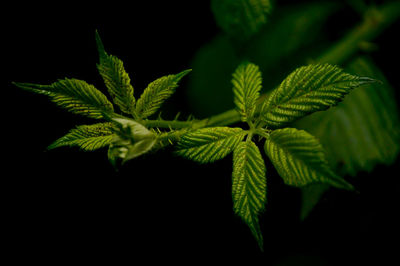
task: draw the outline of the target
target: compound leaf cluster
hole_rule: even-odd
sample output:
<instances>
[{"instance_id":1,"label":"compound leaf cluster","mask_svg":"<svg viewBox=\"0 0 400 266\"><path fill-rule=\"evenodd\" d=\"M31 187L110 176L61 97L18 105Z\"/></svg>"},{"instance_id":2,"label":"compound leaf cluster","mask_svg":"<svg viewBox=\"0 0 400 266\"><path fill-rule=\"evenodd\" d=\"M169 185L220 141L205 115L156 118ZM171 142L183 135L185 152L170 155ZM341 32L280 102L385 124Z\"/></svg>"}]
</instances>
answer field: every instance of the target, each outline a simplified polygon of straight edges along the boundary
<instances>
[{"instance_id":1,"label":"compound leaf cluster","mask_svg":"<svg viewBox=\"0 0 400 266\"><path fill-rule=\"evenodd\" d=\"M319 64L300 67L293 72L261 102L260 92L262 87L262 74L257 65L247 62L240 64L232 75L233 96L235 105L242 122L246 122L248 128L221 126L208 126L208 119L203 123L172 121L171 124L179 124L179 129L174 130L160 118L154 121L148 120L174 92L179 81L191 71L189 69L175 75L164 76L150 83L136 102L128 74L124 69L122 61L106 52L97 32L96 37L100 60L98 69L114 102L122 112L131 117L115 113L113 105L99 90L83 81L72 79L61 80L50 85L41 85L25 83L15 83L19 87L49 96L58 105L74 113L83 114L91 118L104 119L108 122L77 127L51 145L50 149L63 146L77 146L84 150L93 150L108 146L108 158L114 166L118 160L125 162L165 145L164 143L176 144L176 154L200 163L210 163L224 158L233 152L232 187L233 210L247 224L261 249L263 249L263 237L259 223L259 216L264 209L267 199L267 171L263 157L253 137L258 136L258 141L264 140L264 152L286 184L301 187L313 184L322 184L350 190L354 188L331 170L325 156L325 152L317 138L303 130L285 127L290 123L311 113L324 110L339 103L353 88L375 81L369 78L360 77L346 73L338 67L327 64ZM233 4L233 1L221 1L232 5L246 5L244 18L258 18L248 22L248 27L254 30L259 23L269 1L243 0ZM157 125L163 125L170 130L163 133Z\"/></svg>"},{"instance_id":2,"label":"compound leaf cluster","mask_svg":"<svg viewBox=\"0 0 400 266\"><path fill-rule=\"evenodd\" d=\"M265 139L264 151L286 184L299 187L303 187L313 184L323 184L345 189L352 190L353 186L337 175L331 170L325 156L325 152L322 146L316 138L305 131L292 128L285 128L286 124L302 117L312 112L323 110L336 105L351 90L366 83L372 83L373 79L351 75L344 72L339 68L328 64L307 66L298 68L291 74L266 98L257 110L257 104L260 100L261 80L261 72L257 66L249 62L244 62L237 67L233 74L232 84L235 104L242 121L248 123L249 130L244 130L237 128L221 127L205 128L193 130L185 134L178 140L177 153L185 157L201 163L213 162L226 156L233 150L232 194L235 213L247 224L262 250L263 248L263 239L258 220L258 216L265 207L266 199L266 168L259 149L252 139L255 134Z\"/></svg>"}]
</instances>

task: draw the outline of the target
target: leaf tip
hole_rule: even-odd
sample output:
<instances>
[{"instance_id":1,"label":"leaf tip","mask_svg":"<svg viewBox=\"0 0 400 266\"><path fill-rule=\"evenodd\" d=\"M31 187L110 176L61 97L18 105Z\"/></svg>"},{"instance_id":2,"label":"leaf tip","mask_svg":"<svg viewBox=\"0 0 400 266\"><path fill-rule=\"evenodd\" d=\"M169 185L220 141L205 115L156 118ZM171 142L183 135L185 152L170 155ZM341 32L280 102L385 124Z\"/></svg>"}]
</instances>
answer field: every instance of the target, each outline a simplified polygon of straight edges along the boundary
<instances>
[{"instance_id":1,"label":"leaf tip","mask_svg":"<svg viewBox=\"0 0 400 266\"><path fill-rule=\"evenodd\" d=\"M106 54L103 43L102 42L100 35L97 29L95 31L95 38L98 51L100 58L100 59L103 58Z\"/></svg>"},{"instance_id":2,"label":"leaf tip","mask_svg":"<svg viewBox=\"0 0 400 266\"><path fill-rule=\"evenodd\" d=\"M379 80L367 77L359 77L360 86L361 85L375 83L383 84L383 82Z\"/></svg>"},{"instance_id":3,"label":"leaf tip","mask_svg":"<svg viewBox=\"0 0 400 266\"><path fill-rule=\"evenodd\" d=\"M175 80L177 81L181 80L181 79L192 71L192 69L188 69L186 70L185 70L175 75Z\"/></svg>"}]
</instances>

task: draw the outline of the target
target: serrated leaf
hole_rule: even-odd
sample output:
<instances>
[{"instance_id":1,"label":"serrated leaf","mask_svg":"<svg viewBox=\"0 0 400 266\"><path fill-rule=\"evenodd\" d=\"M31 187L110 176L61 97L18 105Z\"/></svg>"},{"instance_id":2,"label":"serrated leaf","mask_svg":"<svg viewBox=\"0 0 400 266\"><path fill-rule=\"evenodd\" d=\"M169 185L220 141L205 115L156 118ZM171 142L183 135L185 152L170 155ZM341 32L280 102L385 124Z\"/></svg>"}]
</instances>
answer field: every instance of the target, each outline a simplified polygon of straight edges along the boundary
<instances>
[{"instance_id":1,"label":"serrated leaf","mask_svg":"<svg viewBox=\"0 0 400 266\"><path fill-rule=\"evenodd\" d=\"M361 75L367 75L382 81L382 83L373 83L354 90L339 105L324 112L312 114L297 122L296 127L307 130L321 140L321 143L327 152L328 160L335 171L342 175L356 175L358 171L371 171L376 164L389 164L393 162L399 153L400 147L400 120L393 89L380 71L374 66L373 62L365 58L358 58L351 63L348 70Z\"/></svg>"},{"instance_id":2,"label":"serrated leaf","mask_svg":"<svg viewBox=\"0 0 400 266\"><path fill-rule=\"evenodd\" d=\"M354 176L360 171L371 171L378 164L391 164L397 158L400 148L400 122L393 89L383 75L370 59L363 57L359 57L352 61L346 69L354 73L373 77L383 82L370 84L364 87L354 89L339 105L324 112L315 113L298 121L295 126L308 131L320 139L322 145L326 151L328 161L337 174ZM301 219L307 217L326 189L320 185L314 185L302 191L303 204L301 210Z\"/></svg>"},{"instance_id":3,"label":"serrated leaf","mask_svg":"<svg viewBox=\"0 0 400 266\"><path fill-rule=\"evenodd\" d=\"M80 125L73 129L67 134L56 141L47 148L52 149L64 146L76 146L86 151L92 151L104 147L108 145L112 142L114 135L112 129L112 123L99 123L91 125Z\"/></svg>"},{"instance_id":4,"label":"serrated leaf","mask_svg":"<svg viewBox=\"0 0 400 266\"><path fill-rule=\"evenodd\" d=\"M254 113L256 108L256 104L259 97L260 91L262 87L262 81L261 72L259 71L259 67L249 62L245 62L238 66L236 70L233 74L232 85L233 83L234 101L237 109L241 116L241 120L245 122L253 118Z\"/></svg>"},{"instance_id":5,"label":"serrated leaf","mask_svg":"<svg viewBox=\"0 0 400 266\"><path fill-rule=\"evenodd\" d=\"M125 70L122 61L116 57L108 54L105 50L99 35L96 30L96 41L98 48L100 62L97 66L100 74L101 75L108 90L113 99L114 103L120 108L123 113L131 114L134 110L135 101L134 94L134 89L132 85L128 74Z\"/></svg>"},{"instance_id":6,"label":"serrated leaf","mask_svg":"<svg viewBox=\"0 0 400 266\"><path fill-rule=\"evenodd\" d=\"M115 165L117 159L121 159L122 163L140 156L148 152L153 148L157 141L156 135L150 131L145 127L139 123L135 121L129 119L121 118L112 118L112 121L116 124L117 128L115 131L116 135L111 144L108 153L108 157L111 163Z\"/></svg>"},{"instance_id":7,"label":"serrated leaf","mask_svg":"<svg viewBox=\"0 0 400 266\"><path fill-rule=\"evenodd\" d=\"M230 36L238 40L246 40L258 32L263 25L267 22L267 16L271 9L271 4L269 0L213 0L211 3L213 12L217 23L222 30Z\"/></svg>"},{"instance_id":8,"label":"serrated leaf","mask_svg":"<svg viewBox=\"0 0 400 266\"><path fill-rule=\"evenodd\" d=\"M263 249L263 236L259 224L258 215L265 209L266 199L266 170L264 162L258 147L251 141L243 141L238 144L233 153L232 194L235 213L240 216L249 227L252 233L256 239L261 249Z\"/></svg>"},{"instance_id":9,"label":"serrated leaf","mask_svg":"<svg viewBox=\"0 0 400 266\"><path fill-rule=\"evenodd\" d=\"M281 127L288 124L313 112L325 110L339 103L343 98L347 94L353 89L361 85L374 82L374 80L366 77L360 77L348 74L338 67L327 64L316 64L301 67L292 72L271 94L265 101L261 111L261 118L269 127Z\"/></svg>"},{"instance_id":10,"label":"serrated leaf","mask_svg":"<svg viewBox=\"0 0 400 266\"><path fill-rule=\"evenodd\" d=\"M339 188L350 189L354 188L343 179L334 174L330 168L326 160L324 151L317 139L305 131L291 128L274 130L266 140L265 145L265 152L286 184L294 186L300 187L314 183L325 183Z\"/></svg>"},{"instance_id":11,"label":"serrated leaf","mask_svg":"<svg viewBox=\"0 0 400 266\"><path fill-rule=\"evenodd\" d=\"M141 96L138 100L136 106L136 111L138 115L142 118L148 117L156 112L160 108L164 101L170 97L174 93L179 81L187 74L192 70L186 70L174 75L170 75L162 77L150 83Z\"/></svg>"},{"instance_id":12,"label":"serrated leaf","mask_svg":"<svg viewBox=\"0 0 400 266\"><path fill-rule=\"evenodd\" d=\"M54 102L59 106L66 109L72 113L79 114L97 119L103 118L103 112L113 112L113 105L108 101L107 97L93 86L81 80L73 79L62 79L64 80L59 80L50 85L43 85L27 83L13 83L18 87L41 94L49 96L53 102Z\"/></svg>"},{"instance_id":13,"label":"serrated leaf","mask_svg":"<svg viewBox=\"0 0 400 266\"><path fill-rule=\"evenodd\" d=\"M203 128L188 133L182 136L179 140L176 153L179 155L201 163L209 163L223 158L233 151L236 146L241 140L244 137L245 133L242 129L238 128L220 127L214 127L210 128Z\"/></svg>"}]
</instances>

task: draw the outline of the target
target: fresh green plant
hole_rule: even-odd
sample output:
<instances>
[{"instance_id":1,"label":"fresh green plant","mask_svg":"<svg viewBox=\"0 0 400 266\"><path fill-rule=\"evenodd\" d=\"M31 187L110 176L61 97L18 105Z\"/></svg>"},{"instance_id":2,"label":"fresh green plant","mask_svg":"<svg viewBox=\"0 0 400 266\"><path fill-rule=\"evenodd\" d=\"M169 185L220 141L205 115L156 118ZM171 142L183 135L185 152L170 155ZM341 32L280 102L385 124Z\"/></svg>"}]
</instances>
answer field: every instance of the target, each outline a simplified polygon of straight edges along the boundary
<instances>
[{"instance_id":1,"label":"fresh green plant","mask_svg":"<svg viewBox=\"0 0 400 266\"><path fill-rule=\"evenodd\" d=\"M75 146L87 151L108 147L108 158L115 167L130 160L149 152L154 152L167 146L173 146L176 154L202 164L214 162L233 153L232 190L233 207L235 212L248 225L260 248L263 249L263 239L258 219L267 202L267 181L268 173L259 147L263 144L263 150L285 183L292 186L309 188L309 185L321 184L354 191L354 187L334 171L326 155L325 149L318 138L297 126L295 122L306 117L313 119L312 113L318 115L341 102L347 94L357 87L380 86L373 78L350 74L340 68L321 59L319 63L312 63L295 69L275 88L266 88L269 92L265 95L260 95L263 85L263 76L259 66L247 60L241 60L232 74L233 100L236 108L205 119L171 120L162 119L159 112L162 105L175 91L180 80L192 70L186 70L179 73L162 77L150 83L139 97L135 97L133 86L121 60L106 52L97 32L96 39L99 55L98 70L103 79L113 103L99 90L84 81L75 79L63 79L48 85L42 85L27 83L13 83L18 87L33 92L46 95L59 106L75 114L79 114L102 121L94 124L78 126L49 146L49 149L65 146ZM212 1L218 24L226 31L239 50L243 50L246 44L265 24L271 8L269 1L231 1ZM239 39L245 33L245 38Z\"/></svg>"}]
</instances>

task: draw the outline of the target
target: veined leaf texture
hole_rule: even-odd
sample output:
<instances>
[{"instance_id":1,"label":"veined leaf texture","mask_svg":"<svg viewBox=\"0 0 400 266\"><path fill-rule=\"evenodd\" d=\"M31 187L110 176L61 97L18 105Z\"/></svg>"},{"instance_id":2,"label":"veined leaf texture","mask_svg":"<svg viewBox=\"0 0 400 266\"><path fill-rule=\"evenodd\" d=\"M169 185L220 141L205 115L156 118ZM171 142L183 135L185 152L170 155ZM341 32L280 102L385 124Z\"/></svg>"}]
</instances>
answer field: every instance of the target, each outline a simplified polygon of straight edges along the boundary
<instances>
[{"instance_id":1,"label":"veined leaf texture","mask_svg":"<svg viewBox=\"0 0 400 266\"><path fill-rule=\"evenodd\" d=\"M143 118L148 117L158 111L158 110L164 102L167 99L174 93L179 81L192 70L186 70L174 75L170 75L162 77L150 83L144 91L138 100L136 106L136 111L139 116Z\"/></svg>"},{"instance_id":2,"label":"veined leaf texture","mask_svg":"<svg viewBox=\"0 0 400 266\"><path fill-rule=\"evenodd\" d=\"M97 66L100 74L101 75L108 90L113 99L114 103L120 108L123 113L132 114L135 103L134 93L134 89L132 85L128 74L125 70L122 61L116 57L107 53L104 49L103 44L97 31L96 32L96 42L97 44L100 62Z\"/></svg>"},{"instance_id":3,"label":"veined leaf texture","mask_svg":"<svg viewBox=\"0 0 400 266\"><path fill-rule=\"evenodd\" d=\"M253 235L257 241L262 251L263 249L263 237L260 229L258 215L264 210L266 202L266 170L264 161L258 148L254 142L250 141L241 141L234 150L233 157L232 190L232 195L235 213L238 214L249 227Z\"/></svg>"},{"instance_id":4,"label":"veined leaf texture","mask_svg":"<svg viewBox=\"0 0 400 266\"><path fill-rule=\"evenodd\" d=\"M83 150L88 151L92 151L109 145L112 141L115 136L112 129L113 125L109 122L104 123L99 123L91 125L81 125L72 130L64 136L57 140L47 148L52 149L57 148L63 146L77 146Z\"/></svg>"},{"instance_id":5,"label":"veined leaf texture","mask_svg":"<svg viewBox=\"0 0 400 266\"><path fill-rule=\"evenodd\" d=\"M262 108L261 113L262 118L267 125L271 127L282 127L304 116L317 111L325 110L341 101L345 95L358 86L369 83L374 82L372 79L348 74L338 67L327 64L314 64L298 68L287 77L271 94L266 100Z\"/></svg>"},{"instance_id":6,"label":"veined leaf texture","mask_svg":"<svg viewBox=\"0 0 400 266\"><path fill-rule=\"evenodd\" d=\"M245 122L250 120L254 115L257 101L259 97L262 86L262 78L261 73L258 66L248 62L243 62L245 63L240 64L234 73L232 81L233 85L234 101L238 111L241 116L241 120Z\"/></svg>"},{"instance_id":7,"label":"veined leaf texture","mask_svg":"<svg viewBox=\"0 0 400 266\"><path fill-rule=\"evenodd\" d=\"M196 130L188 133L182 136L178 143L177 154L200 163L207 163L222 159L234 150L236 146L243 138L245 134L241 128L217 127L210 128L205 128Z\"/></svg>"},{"instance_id":8,"label":"veined leaf texture","mask_svg":"<svg viewBox=\"0 0 400 266\"><path fill-rule=\"evenodd\" d=\"M44 85L25 83L13 83L17 86L23 89L29 90L37 93L46 95L50 97L52 101L56 103L60 107L64 108L73 113L83 115L92 118L99 119L103 118L103 112L113 112L113 105L108 100L106 96L92 85L89 84L84 81L75 79L62 79L50 85Z\"/></svg>"},{"instance_id":9,"label":"veined leaf texture","mask_svg":"<svg viewBox=\"0 0 400 266\"><path fill-rule=\"evenodd\" d=\"M265 145L265 151L278 172L286 184L300 187L314 183L326 183L340 188L353 189L353 187L343 179L335 175L331 170L326 160L323 148L316 138L305 131L292 128L275 129L266 140Z\"/></svg>"}]
</instances>

